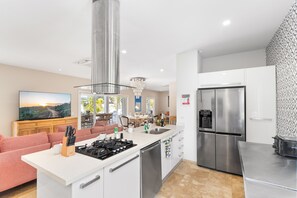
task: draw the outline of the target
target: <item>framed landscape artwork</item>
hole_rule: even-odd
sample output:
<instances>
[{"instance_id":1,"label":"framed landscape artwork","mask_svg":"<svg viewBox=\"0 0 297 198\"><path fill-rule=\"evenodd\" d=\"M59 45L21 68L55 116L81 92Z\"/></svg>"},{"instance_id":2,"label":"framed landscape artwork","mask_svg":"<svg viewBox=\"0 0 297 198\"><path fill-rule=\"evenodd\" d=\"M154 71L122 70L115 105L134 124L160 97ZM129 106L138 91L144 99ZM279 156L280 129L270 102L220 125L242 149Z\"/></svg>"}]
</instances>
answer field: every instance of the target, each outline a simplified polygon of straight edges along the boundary
<instances>
[{"instance_id":1,"label":"framed landscape artwork","mask_svg":"<svg viewBox=\"0 0 297 198\"><path fill-rule=\"evenodd\" d=\"M140 96L135 96L135 112L141 112L142 108L141 110L142 104L142 97Z\"/></svg>"}]
</instances>

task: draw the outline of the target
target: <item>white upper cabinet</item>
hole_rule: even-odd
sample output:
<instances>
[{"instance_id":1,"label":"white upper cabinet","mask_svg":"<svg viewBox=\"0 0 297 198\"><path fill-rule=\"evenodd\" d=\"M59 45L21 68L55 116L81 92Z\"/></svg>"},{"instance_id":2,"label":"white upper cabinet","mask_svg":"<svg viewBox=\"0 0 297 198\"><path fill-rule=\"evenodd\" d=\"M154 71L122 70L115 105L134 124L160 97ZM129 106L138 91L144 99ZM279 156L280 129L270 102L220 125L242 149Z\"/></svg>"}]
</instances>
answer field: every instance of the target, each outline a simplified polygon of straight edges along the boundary
<instances>
[{"instance_id":1,"label":"white upper cabinet","mask_svg":"<svg viewBox=\"0 0 297 198\"><path fill-rule=\"evenodd\" d=\"M221 87L240 86L245 84L245 69L236 69L238 70L221 71L217 72L203 73L198 74L198 87L201 88Z\"/></svg>"},{"instance_id":2,"label":"white upper cabinet","mask_svg":"<svg viewBox=\"0 0 297 198\"><path fill-rule=\"evenodd\" d=\"M275 66L268 66L262 67L252 68L246 69L246 109L247 137L247 141L249 142L264 143L271 144L273 141L272 137L276 135L276 87Z\"/></svg>"},{"instance_id":3,"label":"white upper cabinet","mask_svg":"<svg viewBox=\"0 0 297 198\"><path fill-rule=\"evenodd\" d=\"M272 137L276 135L276 83L275 66L264 66L262 67L258 67L234 70L223 71L206 73L202 73L198 74L199 88L226 87L233 86L246 86L246 141L250 142L272 144L273 142Z\"/></svg>"}]
</instances>

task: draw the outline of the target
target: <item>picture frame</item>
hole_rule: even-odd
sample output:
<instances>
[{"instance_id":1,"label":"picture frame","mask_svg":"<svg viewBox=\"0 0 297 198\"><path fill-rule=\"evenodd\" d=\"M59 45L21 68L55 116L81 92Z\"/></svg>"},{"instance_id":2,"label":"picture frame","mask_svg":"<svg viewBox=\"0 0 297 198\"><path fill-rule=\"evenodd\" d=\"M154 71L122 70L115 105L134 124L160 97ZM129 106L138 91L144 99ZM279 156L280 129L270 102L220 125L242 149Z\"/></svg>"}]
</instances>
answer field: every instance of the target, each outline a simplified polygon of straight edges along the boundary
<instances>
[{"instance_id":1,"label":"picture frame","mask_svg":"<svg viewBox=\"0 0 297 198\"><path fill-rule=\"evenodd\" d=\"M142 110L142 97L140 96L135 96L135 107L134 105L135 109L134 111L137 112L141 112Z\"/></svg>"}]
</instances>

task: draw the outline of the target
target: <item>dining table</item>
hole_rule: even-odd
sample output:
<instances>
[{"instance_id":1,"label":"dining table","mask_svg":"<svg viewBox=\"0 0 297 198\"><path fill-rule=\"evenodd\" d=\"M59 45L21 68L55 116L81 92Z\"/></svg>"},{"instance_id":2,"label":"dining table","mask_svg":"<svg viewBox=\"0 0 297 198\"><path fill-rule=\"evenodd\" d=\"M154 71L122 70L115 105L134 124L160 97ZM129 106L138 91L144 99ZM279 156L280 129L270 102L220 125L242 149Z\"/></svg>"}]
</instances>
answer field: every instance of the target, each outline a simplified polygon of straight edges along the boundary
<instances>
[{"instance_id":1,"label":"dining table","mask_svg":"<svg viewBox=\"0 0 297 198\"><path fill-rule=\"evenodd\" d=\"M150 118L146 115L140 115L138 116L128 116L129 120L129 122L133 122L136 128L137 127L142 126L140 125L149 119Z\"/></svg>"}]
</instances>

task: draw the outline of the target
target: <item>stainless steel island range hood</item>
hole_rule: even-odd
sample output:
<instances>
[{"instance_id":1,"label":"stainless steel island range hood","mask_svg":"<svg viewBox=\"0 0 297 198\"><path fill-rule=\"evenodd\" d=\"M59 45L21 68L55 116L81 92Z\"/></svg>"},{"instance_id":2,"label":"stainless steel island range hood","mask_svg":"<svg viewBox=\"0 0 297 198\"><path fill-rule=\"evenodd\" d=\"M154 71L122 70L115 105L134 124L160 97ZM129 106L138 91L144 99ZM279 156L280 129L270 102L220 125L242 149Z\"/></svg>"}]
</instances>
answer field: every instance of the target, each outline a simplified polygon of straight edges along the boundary
<instances>
[{"instance_id":1,"label":"stainless steel island range hood","mask_svg":"<svg viewBox=\"0 0 297 198\"><path fill-rule=\"evenodd\" d=\"M97 94L119 94L121 87L132 88L134 87L124 85L120 85L119 67L120 49L120 4L119 0L93 0L92 17L92 60L91 85L87 85L77 86L74 88L82 88L84 87L91 88L92 93Z\"/></svg>"}]
</instances>

